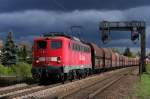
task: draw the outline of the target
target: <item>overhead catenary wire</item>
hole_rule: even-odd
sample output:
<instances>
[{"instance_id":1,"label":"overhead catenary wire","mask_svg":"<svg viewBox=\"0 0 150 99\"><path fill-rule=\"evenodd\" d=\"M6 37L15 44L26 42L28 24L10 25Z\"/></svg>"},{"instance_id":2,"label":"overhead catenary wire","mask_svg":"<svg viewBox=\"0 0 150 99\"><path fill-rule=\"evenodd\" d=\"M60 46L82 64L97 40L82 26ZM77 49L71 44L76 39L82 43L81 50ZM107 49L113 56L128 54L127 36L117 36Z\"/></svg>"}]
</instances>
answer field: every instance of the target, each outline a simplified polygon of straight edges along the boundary
<instances>
[{"instance_id":1,"label":"overhead catenary wire","mask_svg":"<svg viewBox=\"0 0 150 99\"><path fill-rule=\"evenodd\" d=\"M66 11L66 9L63 4L62 4L56 0L53 0L56 5L65 11Z\"/></svg>"}]
</instances>

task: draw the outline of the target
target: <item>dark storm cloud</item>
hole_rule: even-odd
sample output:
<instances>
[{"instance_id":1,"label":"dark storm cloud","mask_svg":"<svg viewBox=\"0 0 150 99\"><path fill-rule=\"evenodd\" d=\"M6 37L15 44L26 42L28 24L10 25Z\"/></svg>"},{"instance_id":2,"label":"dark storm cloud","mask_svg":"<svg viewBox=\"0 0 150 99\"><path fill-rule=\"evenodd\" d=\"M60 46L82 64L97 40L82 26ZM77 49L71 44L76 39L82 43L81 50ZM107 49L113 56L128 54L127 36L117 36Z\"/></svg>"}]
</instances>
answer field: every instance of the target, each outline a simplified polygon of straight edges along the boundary
<instances>
[{"instance_id":1,"label":"dark storm cloud","mask_svg":"<svg viewBox=\"0 0 150 99\"><path fill-rule=\"evenodd\" d=\"M92 41L96 43L101 44L100 41L100 32L98 28L99 24L99 22L104 20L113 21L137 20L144 20L146 21L148 26L147 29L147 37L150 37L150 32L149 34L150 26L150 14L149 12L150 6L142 6L144 7L130 8L132 9L122 10L111 10L107 11L101 10L76 10L67 12L59 11L55 11L35 10L29 10L17 12L5 13L1 13L0 16L0 33L3 37L5 31L13 30L14 34L18 41L19 40L28 40L32 41L35 36L39 36L41 33L53 31L62 32L67 32L69 31L69 27L73 25L80 25L84 27L83 31L85 31L81 33L81 38L83 38L89 41ZM113 46L122 46L124 43L124 46L131 46L133 45L128 43L131 43L130 38L130 34L124 33L123 34L118 32L119 33L112 34L113 41L109 44L108 45L108 46L112 45ZM147 46L150 47L149 44L148 42Z\"/></svg>"},{"instance_id":2,"label":"dark storm cloud","mask_svg":"<svg viewBox=\"0 0 150 99\"><path fill-rule=\"evenodd\" d=\"M95 9L99 10L104 9L110 10L115 9L119 9L119 10L131 8L141 6L146 6L150 5L150 1L148 0L0 0L0 12L13 12L17 11L32 10L51 10L72 11L77 9L78 10L82 10Z\"/></svg>"},{"instance_id":3,"label":"dark storm cloud","mask_svg":"<svg viewBox=\"0 0 150 99\"><path fill-rule=\"evenodd\" d=\"M28 10L30 11L18 12L10 13L6 13L0 14L0 23L1 27L0 28L0 32L12 30L15 32L17 37L23 36L34 35L39 35L40 33L52 31L57 31L59 32L64 31L68 32L70 26L75 25L80 25L84 27L84 32L83 36L88 39L91 39L97 37L99 31L98 29L99 21L103 19L115 20L117 20L115 21L124 19L120 11L114 11L102 12L94 10L80 11L77 10L75 11L64 13L66 12L60 12L37 10ZM112 16L108 16L111 15L114 13L114 15Z\"/></svg>"}]
</instances>

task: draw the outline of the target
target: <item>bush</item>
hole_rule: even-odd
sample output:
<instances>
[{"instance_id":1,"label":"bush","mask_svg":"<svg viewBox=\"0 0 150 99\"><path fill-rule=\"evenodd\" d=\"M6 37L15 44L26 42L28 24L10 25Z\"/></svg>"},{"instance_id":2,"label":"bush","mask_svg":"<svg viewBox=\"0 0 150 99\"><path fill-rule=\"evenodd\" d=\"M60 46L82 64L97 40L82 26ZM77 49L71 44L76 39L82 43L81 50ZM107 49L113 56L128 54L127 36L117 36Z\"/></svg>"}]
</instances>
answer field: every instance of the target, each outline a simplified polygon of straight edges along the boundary
<instances>
[{"instance_id":1,"label":"bush","mask_svg":"<svg viewBox=\"0 0 150 99\"><path fill-rule=\"evenodd\" d=\"M24 79L24 78L27 79L25 78L30 78L32 76L31 71L31 65L27 63L21 62L19 63L17 63L17 64L10 67L5 67L7 66L0 65L0 75L11 76L17 76Z\"/></svg>"},{"instance_id":2,"label":"bush","mask_svg":"<svg viewBox=\"0 0 150 99\"><path fill-rule=\"evenodd\" d=\"M137 83L136 95L139 97L140 97L140 99L150 99L148 97L150 96L150 75L145 73L143 75L142 73L141 80L141 81ZM147 98L146 98L146 97L147 97Z\"/></svg>"},{"instance_id":3,"label":"bush","mask_svg":"<svg viewBox=\"0 0 150 99\"><path fill-rule=\"evenodd\" d=\"M27 78L32 76L31 71L31 65L23 62L19 62L21 63L17 63L16 65L12 66L12 69L14 73L18 76L23 78Z\"/></svg>"},{"instance_id":4,"label":"bush","mask_svg":"<svg viewBox=\"0 0 150 99\"><path fill-rule=\"evenodd\" d=\"M9 85L22 82L30 83L34 83L32 78L31 69L31 64L26 63L22 62L18 63L17 64L10 67L6 67L6 66L0 64L0 76L7 76L5 77L0 77L0 85L5 86L5 85Z\"/></svg>"},{"instance_id":5,"label":"bush","mask_svg":"<svg viewBox=\"0 0 150 99\"><path fill-rule=\"evenodd\" d=\"M10 67L6 67L0 64L0 75L4 75L8 76L9 75L13 75L14 74L11 68Z\"/></svg>"}]
</instances>

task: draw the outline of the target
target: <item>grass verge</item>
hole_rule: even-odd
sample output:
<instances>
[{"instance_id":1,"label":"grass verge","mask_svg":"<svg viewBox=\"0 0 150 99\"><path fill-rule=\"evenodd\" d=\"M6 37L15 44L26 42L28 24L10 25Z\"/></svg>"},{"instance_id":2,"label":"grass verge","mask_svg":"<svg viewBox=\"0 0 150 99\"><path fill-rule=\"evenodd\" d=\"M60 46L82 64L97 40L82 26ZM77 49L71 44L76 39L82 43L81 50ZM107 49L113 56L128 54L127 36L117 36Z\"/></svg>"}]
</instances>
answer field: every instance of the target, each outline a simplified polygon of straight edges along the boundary
<instances>
[{"instance_id":1,"label":"grass verge","mask_svg":"<svg viewBox=\"0 0 150 99\"><path fill-rule=\"evenodd\" d=\"M142 73L141 79L137 84L136 92L136 96L140 98L138 99L150 99L150 64L148 65L147 65L146 69L147 67L147 72L143 74Z\"/></svg>"},{"instance_id":2,"label":"grass verge","mask_svg":"<svg viewBox=\"0 0 150 99\"><path fill-rule=\"evenodd\" d=\"M15 65L10 67L6 66L4 66L0 64L0 86L4 86L7 85L5 86L9 85L23 82L30 83L34 82L33 81L31 72L31 68L32 68L31 64L26 63L22 62L19 63L18 63Z\"/></svg>"}]
</instances>

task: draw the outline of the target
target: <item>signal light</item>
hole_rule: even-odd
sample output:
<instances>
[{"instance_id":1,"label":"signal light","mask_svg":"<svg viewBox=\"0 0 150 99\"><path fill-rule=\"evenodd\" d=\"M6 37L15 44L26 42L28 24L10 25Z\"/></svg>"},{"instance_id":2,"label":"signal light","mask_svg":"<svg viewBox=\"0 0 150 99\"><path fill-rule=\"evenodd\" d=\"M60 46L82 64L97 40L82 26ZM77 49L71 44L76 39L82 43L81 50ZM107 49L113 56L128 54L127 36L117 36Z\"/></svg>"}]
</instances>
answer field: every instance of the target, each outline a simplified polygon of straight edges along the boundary
<instances>
[{"instance_id":1,"label":"signal light","mask_svg":"<svg viewBox=\"0 0 150 99\"><path fill-rule=\"evenodd\" d=\"M139 39L139 33L133 32L132 34L132 38L131 38L133 41L137 39Z\"/></svg>"},{"instance_id":2,"label":"signal light","mask_svg":"<svg viewBox=\"0 0 150 99\"><path fill-rule=\"evenodd\" d=\"M131 33L131 39L135 44L136 42L137 38L139 41L139 34L137 28L138 27L133 27L133 29Z\"/></svg>"},{"instance_id":3,"label":"signal light","mask_svg":"<svg viewBox=\"0 0 150 99\"><path fill-rule=\"evenodd\" d=\"M110 34L109 30L103 30L102 33L102 39L103 43L107 43L110 39Z\"/></svg>"}]
</instances>

